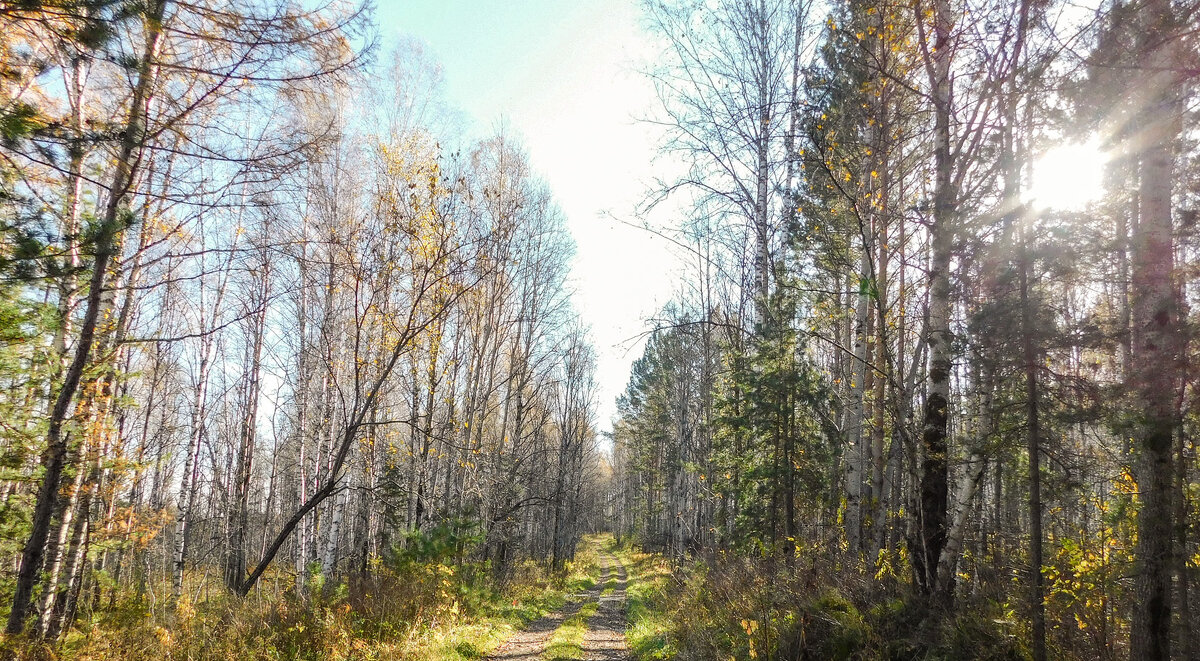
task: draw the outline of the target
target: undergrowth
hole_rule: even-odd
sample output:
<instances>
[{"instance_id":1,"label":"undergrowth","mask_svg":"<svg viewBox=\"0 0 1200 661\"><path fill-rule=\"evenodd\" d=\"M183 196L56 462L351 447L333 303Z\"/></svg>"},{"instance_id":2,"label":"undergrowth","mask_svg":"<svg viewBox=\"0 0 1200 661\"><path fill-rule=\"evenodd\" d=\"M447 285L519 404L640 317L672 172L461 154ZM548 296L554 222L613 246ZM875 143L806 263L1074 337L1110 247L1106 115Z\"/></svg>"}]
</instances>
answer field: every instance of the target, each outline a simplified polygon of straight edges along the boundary
<instances>
[{"instance_id":1,"label":"undergrowth","mask_svg":"<svg viewBox=\"0 0 1200 661\"><path fill-rule=\"evenodd\" d=\"M626 540L622 545L614 545L614 552L625 567L628 575L626 595L626 613L628 624L626 635L629 647L636 659L671 659L677 651L668 638L671 625L668 588L672 574L670 565L661 555L642 552Z\"/></svg>"},{"instance_id":2,"label":"undergrowth","mask_svg":"<svg viewBox=\"0 0 1200 661\"><path fill-rule=\"evenodd\" d=\"M229 596L219 587L201 583L212 578L189 574L187 595L208 595L199 601L185 595L172 609L151 600L146 594L169 594L169 584L141 595L127 594L79 623L59 646L36 645L25 639L0 639L0 658L21 661L102 661L111 659L213 661L294 659L300 661L370 661L377 660L462 661L482 658L527 623L561 607L568 595L594 586L598 540L589 537L581 546L577 558L558 573L531 561L516 566L502 585L496 581L489 564L454 561L462 555L460 541L423 540L374 563L365 574L335 584L314 573L302 594L268 580L258 592L243 600Z\"/></svg>"},{"instance_id":3,"label":"undergrowth","mask_svg":"<svg viewBox=\"0 0 1200 661\"><path fill-rule=\"evenodd\" d=\"M1026 635L1016 615L997 602L963 598L954 612L927 618L906 586L894 581L883 587L860 572L841 567L821 555L795 557L790 563L719 553L701 561L695 559L673 569L661 556L623 546L617 551L630 573L627 639L636 660L694 660L757 659L785 661L915 660L932 661L950 660L1013 661L1028 658Z\"/></svg>"}]
</instances>

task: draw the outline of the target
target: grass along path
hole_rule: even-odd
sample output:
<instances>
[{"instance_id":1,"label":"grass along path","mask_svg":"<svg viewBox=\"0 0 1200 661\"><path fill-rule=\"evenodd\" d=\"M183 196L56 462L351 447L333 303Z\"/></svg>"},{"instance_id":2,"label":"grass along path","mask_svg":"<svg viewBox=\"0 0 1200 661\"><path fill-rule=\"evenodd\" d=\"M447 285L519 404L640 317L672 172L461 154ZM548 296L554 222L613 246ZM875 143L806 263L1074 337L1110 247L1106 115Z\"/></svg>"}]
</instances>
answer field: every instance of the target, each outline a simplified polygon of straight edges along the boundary
<instances>
[{"instance_id":1,"label":"grass along path","mask_svg":"<svg viewBox=\"0 0 1200 661\"><path fill-rule=\"evenodd\" d=\"M599 606L594 600L583 604L579 610L569 618L555 631L542 656L547 661L575 661L584 658L584 642L588 627L588 622Z\"/></svg>"},{"instance_id":2,"label":"grass along path","mask_svg":"<svg viewBox=\"0 0 1200 661\"><path fill-rule=\"evenodd\" d=\"M573 615L579 604L571 598L596 587L600 563L599 549L602 542L597 538L585 537L574 560L569 563L569 572L561 584L538 589L533 586L508 596L511 601L503 600L475 617L450 619L442 626L416 634L400 655L381 657L417 661L476 661L482 658L526 661L538 660L539 656L488 656L502 653L517 634L538 629L547 640L566 616Z\"/></svg>"},{"instance_id":3,"label":"grass along path","mask_svg":"<svg viewBox=\"0 0 1200 661\"><path fill-rule=\"evenodd\" d=\"M630 657L624 634L625 620L625 592L628 575L620 560L612 554L616 546L610 536L588 538L587 544L592 545L598 555L599 579L586 591L557 611L537 621L514 635L488 658L492 661L628 661Z\"/></svg>"},{"instance_id":4,"label":"grass along path","mask_svg":"<svg viewBox=\"0 0 1200 661\"><path fill-rule=\"evenodd\" d=\"M596 581L591 571L580 580L573 581L573 585L586 589L584 593L571 596L561 608L540 618L514 634L488 657L488 661L535 661L546 658L543 653L554 647L558 658L571 659L571 632L577 628L581 628L584 615L579 614L585 605L597 598L607 577L609 569L606 554L599 553L602 541L595 537L585 537L582 556L596 555L597 561L585 564L588 569L599 567L600 580ZM559 631L564 631L560 640Z\"/></svg>"},{"instance_id":5,"label":"grass along path","mask_svg":"<svg viewBox=\"0 0 1200 661\"><path fill-rule=\"evenodd\" d=\"M628 574L624 613L627 619L625 631L629 653L629 657L610 657L617 659L631 658L637 661L657 661L675 658L676 650L669 640L668 633L671 625L667 592L672 576L670 563L661 555L639 551L631 545L618 545L613 541L606 546L616 557Z\"/></svg>"}]
</instances>

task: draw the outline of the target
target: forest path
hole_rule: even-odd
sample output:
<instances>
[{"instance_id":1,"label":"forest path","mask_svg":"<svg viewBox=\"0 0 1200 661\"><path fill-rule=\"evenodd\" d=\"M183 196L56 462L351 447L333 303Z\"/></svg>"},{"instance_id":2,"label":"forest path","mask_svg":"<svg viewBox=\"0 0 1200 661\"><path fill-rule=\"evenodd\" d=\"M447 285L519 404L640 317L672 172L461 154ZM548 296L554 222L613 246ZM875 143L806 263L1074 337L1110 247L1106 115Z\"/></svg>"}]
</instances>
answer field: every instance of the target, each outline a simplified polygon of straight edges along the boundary
<instances>
[{"instance_id":1,"label":"forest path","mask_svg":"<svg viewBox=\"0 0 1200 661\"><path fill-rule=\"evenodd\" d=\"M616 574L610 593L606 586L608 581L601 581L603 590L599 599L599 609L588 621L583 643L584 661L628 661L630 658L624 632L626 624L625 611L625 602L627 578L626 569L618 559L604 552L603 558L606 563L610 561L616 566Z\"/></svg>"},{"instance_id":2,"label":"forest path","mask_svg":"<svg viewBox=\"0 0 1200 661\"><path fill-rule=\"evenodd\" d=\"M547 646L562 623L576 614L587 604L598 601L598 610L588 620L583 642L584 660L589 661L625 661L629 660L624 634L624 604L627 575L624 566L611 554L600 550L600 578L592 588L572 599L559 610L535 621L513 636L488 657L488 661L552 661L543 657ZM614 565L616 577L612 577Z\"/></svg>"}]
</instances>

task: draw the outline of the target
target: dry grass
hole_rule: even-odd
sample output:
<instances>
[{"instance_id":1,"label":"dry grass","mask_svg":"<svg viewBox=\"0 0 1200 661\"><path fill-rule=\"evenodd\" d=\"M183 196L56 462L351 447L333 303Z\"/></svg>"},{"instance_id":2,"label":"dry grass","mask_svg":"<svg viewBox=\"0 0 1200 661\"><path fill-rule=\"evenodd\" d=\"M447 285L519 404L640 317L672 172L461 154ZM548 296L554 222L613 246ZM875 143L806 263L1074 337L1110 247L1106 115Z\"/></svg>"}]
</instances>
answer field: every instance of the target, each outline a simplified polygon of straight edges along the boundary
<instances>
[{"instance_id":1,"label":"dry grass","mask_svg":"<svg viewBox=\"0 0 1200 661\"><path fill-rule=\"evenodd\" d=\"M533 562L522 564L503 588L494 584L485 567L436 563L408 566L402 573L375 566L369 576L332 587L315 578L305 600L290 592L265 590L246 599L233 598L204 575L189 576L188 595L208 595L197 604L186 598L171 610L161 602L129 594L80 622L57 649L31 643L25 639L0 639L0 658L30 661L185 660L189 661L296 660L347 661L370 660L455 661L482 658L525 624L562 606L566 594L594 586L598 541L592 539L582 544L578 558L557 576ZM147 594L169 594L165 584Z\"/></svg>"}]
</instances>

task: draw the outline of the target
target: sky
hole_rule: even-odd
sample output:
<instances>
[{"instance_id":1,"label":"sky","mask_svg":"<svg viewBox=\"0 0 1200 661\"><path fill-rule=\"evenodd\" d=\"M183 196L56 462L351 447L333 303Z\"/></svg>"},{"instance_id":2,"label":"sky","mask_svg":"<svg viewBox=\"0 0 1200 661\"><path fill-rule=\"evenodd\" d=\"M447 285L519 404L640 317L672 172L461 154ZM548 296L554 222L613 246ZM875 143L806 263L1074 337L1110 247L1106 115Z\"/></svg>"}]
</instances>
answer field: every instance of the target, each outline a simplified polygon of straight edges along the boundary
<instances>
[{"instance_id":1,"label":"sky","mask_svg":"<svg viewBox=\"0 0 1200 661\"><path fill-rule=\"evenodd\" d=\"M656 139L653 127L641 121L656 103L652 85L637 72L654 50L651 40L640 27L639 0L383 0L376 11L383 49L411 36L425 43L444 69L446 100L465 114L470 134L483 138L502 124L522 139L535 170L547 181L564 213L577 246L570 277L575 307L590 330L597 354L598 422L601 431L610 430L617 396L625 389L632 361L641 355L647 318L652 317L670 300L679 265L665 241L640 228L633 214L653 178Z\"/></svg>"}]
</instances>

